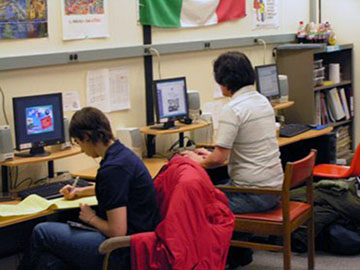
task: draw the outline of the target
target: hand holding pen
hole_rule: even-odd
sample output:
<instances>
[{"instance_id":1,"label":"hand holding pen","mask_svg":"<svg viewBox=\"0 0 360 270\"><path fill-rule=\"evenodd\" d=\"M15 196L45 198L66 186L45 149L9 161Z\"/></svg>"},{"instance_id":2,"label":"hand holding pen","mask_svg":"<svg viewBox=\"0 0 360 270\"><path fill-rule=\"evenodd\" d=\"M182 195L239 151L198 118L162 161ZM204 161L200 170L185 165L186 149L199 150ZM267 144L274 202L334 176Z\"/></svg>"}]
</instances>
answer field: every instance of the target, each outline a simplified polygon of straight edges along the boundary
<instances>
[{"instance_id":1,"label":"hand holding pen","mask_svg":"<svg viewBox=\"0 0 360 270\"><path fill-rule=\"evenodd\" d=\"M70 200L76 199L78 196L76 192L77 188L76 187L79 180L79 176L78 178L77 176L72 185L67 185L62 188L59 192L63 195L65 199Z\"/></svg>"}]
</instances>

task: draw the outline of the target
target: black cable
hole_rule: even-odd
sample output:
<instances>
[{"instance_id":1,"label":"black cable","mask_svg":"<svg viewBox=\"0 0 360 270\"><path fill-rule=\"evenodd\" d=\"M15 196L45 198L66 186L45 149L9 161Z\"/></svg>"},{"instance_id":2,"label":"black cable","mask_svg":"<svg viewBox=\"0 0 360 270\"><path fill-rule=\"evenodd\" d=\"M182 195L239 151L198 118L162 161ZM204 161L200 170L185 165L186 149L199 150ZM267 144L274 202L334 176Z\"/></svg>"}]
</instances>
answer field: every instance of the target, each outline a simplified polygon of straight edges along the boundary
<instances>
[{"instance_id":1,"label":"black cable","mask_svg":"<svg viewBox=\"0 0 360 270\"><path fill-rule=\"evenodd\" d=\"M29 186L28 184L27 188L31 187L32 183L33 183L33 179L30 177L26 177L28 178L25 178L22 180L15 186L15 190L19 188L21 186L26 182L29 181Z\"/></svg>"}]
</instances>

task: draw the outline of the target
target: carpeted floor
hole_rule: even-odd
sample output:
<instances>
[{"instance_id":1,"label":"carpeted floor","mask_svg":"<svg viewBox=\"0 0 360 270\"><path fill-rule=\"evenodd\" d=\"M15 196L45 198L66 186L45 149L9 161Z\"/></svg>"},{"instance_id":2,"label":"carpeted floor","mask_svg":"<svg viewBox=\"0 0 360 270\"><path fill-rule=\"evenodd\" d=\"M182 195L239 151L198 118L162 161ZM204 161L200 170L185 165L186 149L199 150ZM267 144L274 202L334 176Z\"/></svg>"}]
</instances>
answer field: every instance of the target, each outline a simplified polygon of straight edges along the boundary
<instances>
[{"instance_id":1,"label":"carpeted floor","mask_svg":"<svg viewBox=\"0 0 360 270\"><path fill-rule=\"evenodd\" d=\"M360 270L360 255L352 256L342 256L329 254L327 253L317 252L315 258L315 270ZM237 270L279 270L283 269L283 260L282 253L274 252L270 252L258 250L254 250L253 261L252 263L244 267L238 267ZM292 270L307 270L307 258L306 253L302 254L292 253Z\"/></svg>"}]
</instances>

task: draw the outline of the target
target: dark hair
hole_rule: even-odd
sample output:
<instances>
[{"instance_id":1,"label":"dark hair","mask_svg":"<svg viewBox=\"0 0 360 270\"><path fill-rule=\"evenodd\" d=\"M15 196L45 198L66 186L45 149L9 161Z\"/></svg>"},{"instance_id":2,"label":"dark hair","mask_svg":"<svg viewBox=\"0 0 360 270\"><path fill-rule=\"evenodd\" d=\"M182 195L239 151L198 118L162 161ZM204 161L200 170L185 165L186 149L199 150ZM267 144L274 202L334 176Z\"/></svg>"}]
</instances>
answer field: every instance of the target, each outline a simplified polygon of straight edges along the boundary
<instances>
[{"instance_id":1,"label":"dark hair","mask_svg":"<svg viewBox=\"0 0 360 270\"><path fill-rule=\"evenodd\" d=\"M74 114L71 120L69 129L70 137L79 139L83 141L87 135L91 142L95 144L100 141L106 145L108 144L110 140L114 140L111 128L110 123L105 114L96 108L90 107L85 107Z\"/></svg>"},{"instance_id":2,"label":"dark hair","mask_svg":"<svg viewBox=\"0 0 360 270\"><path fill-rule=\"evenodd\" d=\"M235 51L225 53L221 54L215 61L213 67L215 79L218 84L225 86L233 93L245 86L249 85L253 85L255 81L255 74L254 70L250 61L245 54Z\"/></svg>"}]
</instances>

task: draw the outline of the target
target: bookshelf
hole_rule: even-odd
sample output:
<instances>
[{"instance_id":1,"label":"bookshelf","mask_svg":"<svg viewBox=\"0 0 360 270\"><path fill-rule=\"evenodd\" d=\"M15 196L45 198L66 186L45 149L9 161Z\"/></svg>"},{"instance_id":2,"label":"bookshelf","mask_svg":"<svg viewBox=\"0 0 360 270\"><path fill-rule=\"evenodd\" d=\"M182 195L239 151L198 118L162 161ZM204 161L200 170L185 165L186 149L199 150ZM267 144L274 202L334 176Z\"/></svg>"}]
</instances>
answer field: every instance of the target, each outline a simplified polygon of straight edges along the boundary
<instances>
[{"instance_id":1,"label":"bookshelf","mask_svg":"<svg viewBox=\"0 0 360 270\"><path fill-rule=\"evenodd\" d=\"M341 128L348 130L347 135L342 131L341 135L337 134L337 149L340 144L343 148L337 151L337 158L340 158L354 149L352 144L353 124L353 44L343 44L334 46L324 46L316 48L299 49L289 48L277 48L276 62L278 66L279 74L284 74L288 76L289 84L289 99L296 102L293 106L284 111L285 119L286 123L319 124L334 127L335 132ZM342 118L334 117L330 104L330 93L336 88L340 98L341 106L345 111L344 105L346 104L348 109L349 114ZM341 79L339 83L329 83L329 63L340 63L340 69ZM324 83L321 85L314 85L314 68L320 68L315 66L315 61L322 59L322 67L324 67ZM343 136L348 136L345 140L349 143L345 146L341 140ZM344 89L345 103L342 99L340 89ZM347 152L344 147L349 148Z\"/></svg>"}]
</instances>

